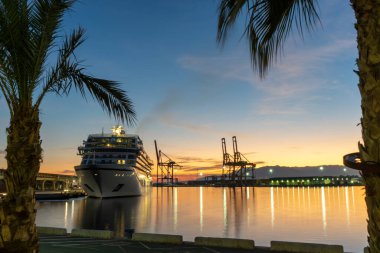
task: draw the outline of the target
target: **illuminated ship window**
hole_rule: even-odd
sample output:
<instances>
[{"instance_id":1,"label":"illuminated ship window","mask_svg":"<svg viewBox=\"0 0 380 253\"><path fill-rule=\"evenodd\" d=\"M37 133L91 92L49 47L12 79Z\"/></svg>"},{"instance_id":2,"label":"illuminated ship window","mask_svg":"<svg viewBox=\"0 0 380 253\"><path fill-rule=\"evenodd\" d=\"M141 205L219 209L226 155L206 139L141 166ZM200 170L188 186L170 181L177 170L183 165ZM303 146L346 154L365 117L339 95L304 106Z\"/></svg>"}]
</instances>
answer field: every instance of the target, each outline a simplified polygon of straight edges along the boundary
<instances>
[{"instance_id":1,"label":"illuminated ship window","mask_svg":"<svg viewBox=\"0 0 380 253\"><path fill-rule=\"evenodd\" d=\"M121 165L119 164L125 164L125 160L117 160L117 164Z\"/></svg>"}]
</instances>

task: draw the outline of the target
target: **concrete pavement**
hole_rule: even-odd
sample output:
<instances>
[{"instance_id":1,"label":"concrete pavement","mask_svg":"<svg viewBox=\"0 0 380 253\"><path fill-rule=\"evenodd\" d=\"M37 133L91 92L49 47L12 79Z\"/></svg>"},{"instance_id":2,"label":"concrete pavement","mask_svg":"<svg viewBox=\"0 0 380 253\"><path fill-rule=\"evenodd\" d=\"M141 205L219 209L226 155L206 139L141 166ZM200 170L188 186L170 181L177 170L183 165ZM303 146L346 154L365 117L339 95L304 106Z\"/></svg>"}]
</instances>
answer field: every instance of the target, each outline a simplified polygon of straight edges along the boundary
<instances>
[{"instance_id":1,"label":"concrete pavement","mask_svg":"<svg viewBox=\"0 0 380 253\"><path fill-rule=\"evenodd\" d=\"M168 252L173 253L271 253L270 248L262 247L256 247L250 250L246 249L212 247L198 246L190 242L185 242L179 245L133 241L128 239L99 239L79 237L75 237L64 235L40 235L40 253L92 253L96 252L117 253L164 253Z\"/></svg>"}]
</instances>

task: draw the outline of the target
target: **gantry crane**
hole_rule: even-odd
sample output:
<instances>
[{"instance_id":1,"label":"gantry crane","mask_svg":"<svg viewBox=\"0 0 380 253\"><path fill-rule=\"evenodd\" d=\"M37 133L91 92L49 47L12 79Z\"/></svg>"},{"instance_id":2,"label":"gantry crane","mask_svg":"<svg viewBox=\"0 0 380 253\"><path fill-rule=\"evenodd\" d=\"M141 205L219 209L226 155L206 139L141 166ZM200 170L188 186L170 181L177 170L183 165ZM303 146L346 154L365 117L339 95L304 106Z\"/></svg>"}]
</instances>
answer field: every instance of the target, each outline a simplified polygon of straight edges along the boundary
<instances>
[{"instance_id":1,"label":"gantry crane","mask_svg":"<svg viewBox=\"0 0 380 253\"><path fill-rule=\"evenodd\" d=\"M236 185L236 184L240 185L247 184L247 168L249 167L251 170L251 179L253 179L253 170L257 164L249 162L249 161L243 154L238 151L237 139L236 136L232 136L233 148L233 152L234 152L233 156L227 153L225 138L222 138L223 163L222 178L224 178L224 171L227 166L228 175L227 177L229 185Z\"/></svg>"},{"instance_id":2,"label":"gantry crane","mask_svg":"<svg viewBox=\"0 0 380 253\"><path fill-rule=\"evenodd\" d=\"M155 146L157 162L157 178L156 180L157 186L163 186L164 184L173 186L174 182L174 169L176 168L180 168L181 166L171 159L164 153L160 150L158 150L157 143L155 139ZM160 172L160 177L159 174L159 170Z\"/></svg>"},{"instance_id":3,"label":"gantry crane","mask_svg":"<svg viewBox=\"0 0 380 253\"><path fill-rule=\"evenodd\" d=\"M223 181L227 180L230 181L234 181L235 179L235 168L233 165L234 156L233 158L227 151L225 138L223 138L221 139L222 143L223 160L222 175L222 179ZM225 175L225 170L227 171L227 175Z\"/></svg>"},{"instance_id":4,"label":"gantry crane","mask_svg":"<svg viewBox=\"0 0 380 253\"><path fill-rule=\"evenodd\" d=\"M233 136L232 138L233 142L234 160L234 165L239 167L238 174L239 181L242 183L243 181L243 177L246 184L247 180L247 167L250 167L252 171L251 172L251 179L253 179L253 170L256 166L256 164L254 163L249 162L249 161L243 154L238 151L237 140L236 136Z\"/></svg>"}]
</instances>

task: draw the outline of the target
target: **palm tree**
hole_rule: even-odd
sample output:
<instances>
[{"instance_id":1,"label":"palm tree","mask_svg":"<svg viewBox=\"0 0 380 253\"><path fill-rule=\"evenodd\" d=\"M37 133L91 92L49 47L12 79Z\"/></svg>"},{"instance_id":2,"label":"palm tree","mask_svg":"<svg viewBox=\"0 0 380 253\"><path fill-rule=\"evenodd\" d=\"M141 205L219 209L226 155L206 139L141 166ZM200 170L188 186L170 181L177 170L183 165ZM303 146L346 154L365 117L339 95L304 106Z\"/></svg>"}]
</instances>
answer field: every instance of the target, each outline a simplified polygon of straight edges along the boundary
<instances>
[{"instance_id":1,"label":"palm tree","mask_svg":"<svg viewBox=\"0 0 380 253\"><path fill-rule=\"evenodd\" d=\"M375 0L350 0L356 17L357 40L359 55L357 61L359 81L359 87L361 98L362 116L361 120L363 145L359 143L360 158L363 164L376 164L371 167L377 167L378 172L368 172L362 174L365 183L368 218L368 242L371 253L380 252L380 165L380 117L380 30L379 26L380 14L380 2ZM249 43L253 69L259 73L260 77L264 78L268 70L276 60L278 55L282 52L284 43L291 29L295 26L302 38L303 30L312 30L319 19L316 7L318 0L221 0L219 7L219 17L217 38L220 43L224 42L235 22L240 14L246 15L246 24L244 33Z\"/></svg>"},{"instance_id":2,"label":"palm tree","mask_svg":"<svg viewBox=\"0 0 380 253\"><path fill-rule=\"evenodd\" d=\"M107 113L128 124L133 124L135 119L135 113L131 102L124 91L120 89L118 83L108 80L100 79L84 73L84 68L74 55L75 50L84 42L84 30L79 27L67 35L60 36L59 33L64 13L71 8L76 0L0 0L0 91L8 106L10 114L10 123L7 129L7 146L6 151L7 169L4 176L8 195L2 201L0 207L0 252L38 252L38 241L35 223L35 192L34 188L42 157L42 152L40 134L41 123L39 117L39 110L41 103L48 93L55 93L61 95L68 95L71 90L79 91L84 98L87 92L96 100ZM46 64L49 57L49 62L56 57L56 63L51 65Z\"/></svg>"}]
</instances>

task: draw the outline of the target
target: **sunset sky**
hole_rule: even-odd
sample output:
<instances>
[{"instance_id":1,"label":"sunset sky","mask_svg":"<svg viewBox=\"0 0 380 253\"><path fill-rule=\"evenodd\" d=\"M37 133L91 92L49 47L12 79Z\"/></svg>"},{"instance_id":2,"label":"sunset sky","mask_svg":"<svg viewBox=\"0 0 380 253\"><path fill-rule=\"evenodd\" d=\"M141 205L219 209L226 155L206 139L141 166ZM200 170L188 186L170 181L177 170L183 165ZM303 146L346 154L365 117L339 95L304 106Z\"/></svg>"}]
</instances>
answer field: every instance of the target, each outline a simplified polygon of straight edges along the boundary
<instances>
[{"instance_id":1,"label":"sunset sky","mask_svg":"<svg viewBox=\"0 0 380 253\"><path fill-rule=\"evenodd\" d=\"M342 155L357 150L357 143L360 139L360 98L357 86L358 79L353 72L357 55L353 13L348 1L322 0L319 5L322 24L317 26L314 32L306 34L303 41L295 33L288 38L284 55L265 80L260 80L251 68L246 40L241 38L241 29L236 29L223 48L216 44L217 12L218 0L193 0L189 1L167 0L114 1L82 0L75 4L72 11L65 16L63 31L67 33L73 28L80 25L86 28L86 41L78 51L77 57L83 60L88 72L98 77L119 81L134 103L138 120L135 127L128 128L126 132L139 134L149 155L155 162L154 143L155 138L161 150L183 165L182 175L202 171L206 174L220 172L222 163L221 138L226 137L228 151L232 153L232 136L236 134L240 151L252 162L260 162L259 166L275 165L292 166L342 164ZM44 158L40 171L55 173L73 173L73 166L81 162L76 150L89 133L100 133L104 127L105 132L118 122L111 118L89 97L86 102L79 94L72 93L69 97L61 97L51 94L42 105L41 111ZM6 146L6 128L10 120L4 99L0 97L1 108L0 113L0 147L3 151ZM6 167L5 159L1 158L0 167Z\"/></svg>"}]
</instances>

